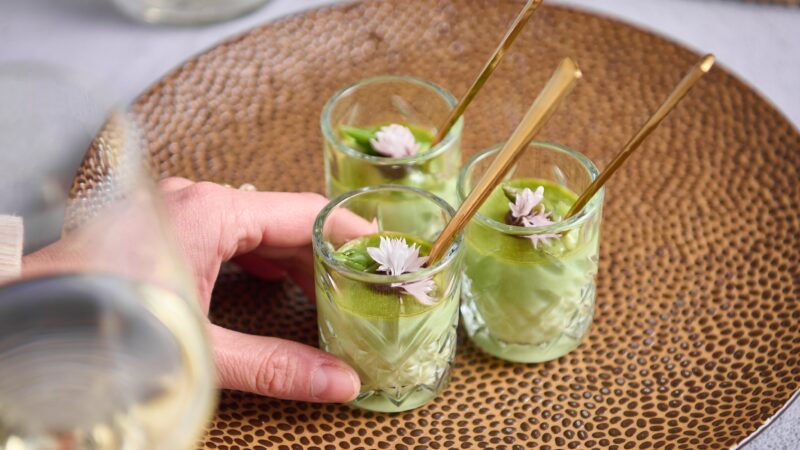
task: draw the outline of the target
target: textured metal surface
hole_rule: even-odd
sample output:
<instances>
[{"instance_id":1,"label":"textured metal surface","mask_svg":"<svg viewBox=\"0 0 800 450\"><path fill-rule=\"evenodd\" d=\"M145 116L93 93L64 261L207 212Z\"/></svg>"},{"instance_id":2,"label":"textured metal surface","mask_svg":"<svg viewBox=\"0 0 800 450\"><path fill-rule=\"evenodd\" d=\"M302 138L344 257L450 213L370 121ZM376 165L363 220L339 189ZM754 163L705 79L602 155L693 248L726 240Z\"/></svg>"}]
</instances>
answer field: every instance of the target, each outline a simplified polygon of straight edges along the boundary
<instances>
[{"instance_id":1,"label":"textured metal surface","mask_svg":"<svg viewBox=\"0 0 800 450\"><path fill-rule=\"evenodd\" d=\"M536 365L509 364L482 354L467 341L461 340L449 388L437 401L416 411L395 415L366 413L345 407L280 401L234 392L224 392L220 410L203 445L208 449L283 448L688 448L728 448L742 441L781 408L800 384L800 184L800 134L770 105L718 67L705 77L608 186L594 327L579 349L555 362ZM322 156L318 120L323 103L337 88L365 77L385 73L409 74L432 80L458 95L464 91L520 7L519 3L484 0L398 0L370 2L315 11L261 27L191 60L146 92L132 107L143 131L153 169L160 175L176 175L237 185L249 180L263 190L322 191ZM466 116L463 148L467 157L507 136L561 57L569 54L579 62L585 76L540 137L584 151L602 167L655 108L697 55L652 35L613 21L562 8L542 7ZM215 291L212 321L240 330L317 343L315 312L292 285L269 285L235 272L224 273ZM92 179L92 167L84 167L83 180Z\"/></svg>"}]
</instances>

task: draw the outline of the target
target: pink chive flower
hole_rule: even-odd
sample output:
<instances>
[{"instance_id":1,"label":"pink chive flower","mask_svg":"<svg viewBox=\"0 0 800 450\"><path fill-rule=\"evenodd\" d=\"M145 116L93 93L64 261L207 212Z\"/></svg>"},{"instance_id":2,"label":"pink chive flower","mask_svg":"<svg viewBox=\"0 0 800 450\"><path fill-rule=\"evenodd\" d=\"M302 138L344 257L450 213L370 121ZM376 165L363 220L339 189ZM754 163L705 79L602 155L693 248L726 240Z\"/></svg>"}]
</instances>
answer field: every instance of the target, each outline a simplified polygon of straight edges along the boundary
<instances>
[{"instance_id":1,"label":"pink chive flower","mask_svg":"<svg viewBox=\"0 0 800 450\"><path fill-rule=\"evenodd\" d=\"M436 303L436 300L427 294L434 289L435 284L432 278L428 277L417 281L401 283L393 283L391 287L401 287L406 293L415 297L418 302L425 305L432 305Z\"/></svg>"},{"instance_id":2,"label":"pink chive flower","mask_svg":"<svg viewBox=\"0 0 800 450\"><path fill-rule=\"evenodd\" d=\"M371 258L380 265L378 270L392 276L416 272L422 269L428 258L419 256L420 247L415 244L409 245L402 238L390 238L381 236L379 247L368 247L367 251ZM431 276L420 280L391 284L392 287L400 288L421 303L427 305L433 305L436 301L427 294L434 289L435 284Z\"/></svg>"},{"instance_id":3,"label":"pink chive flower","mask_svg":"<svg viewBox=\"0 0 800 450\"><path fill-rule=\"evenodd\" d=\"M514 203L508 203L512 216L520 220L525 227L537 227L550 225L554 223L551 212L546 212L544 205L541 203L544 198L544 190L543 186L539 186L535 192L526 188L516 196ZM525 237L530 240L534 248L538 248L539 243L546 244L549 240L562 237L557 233L544 233L530 235ZM538 212L533 209L537 206L539 206Z\"/></svg>"},{"instance_id":4,"label":"pink chive flower","mask_svg":"<svg viewBox=\"0 0 800 450\"><path fill-rule=\"evenodd\" d=\"M416 139L410 129L404 126L395 124L382 127L376 134L376 138L370 139L371 146L382 155L393 158L401 158L413 156L420 150L420 146L416 141Z\"/></svg>"},{"instance_id":5,"label":"pink chive flower","mask_svg":"<svg viewBox=\"0 0 800 450\"><path fill-rule=\"evenodd\" d=\"M509 207L513 216L518 219L524 218L532 213L534 207L538 205L544 198L544 188L540 185L535 192L531 191L529 188L525 188L522 192L518 193L514 203L509 203Z\"/></svg>"}]
</instances>

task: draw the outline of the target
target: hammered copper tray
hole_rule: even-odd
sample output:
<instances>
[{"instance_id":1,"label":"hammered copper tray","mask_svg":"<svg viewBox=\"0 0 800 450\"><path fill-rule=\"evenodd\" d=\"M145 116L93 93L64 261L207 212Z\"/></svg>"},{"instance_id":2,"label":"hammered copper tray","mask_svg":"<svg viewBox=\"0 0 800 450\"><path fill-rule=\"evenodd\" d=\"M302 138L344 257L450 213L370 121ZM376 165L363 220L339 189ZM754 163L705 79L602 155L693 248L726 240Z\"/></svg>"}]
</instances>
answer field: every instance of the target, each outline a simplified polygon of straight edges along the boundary
<instances>
[{"instance_id":1,"label":"hammered copper tray","mask_svg":"<svg viewBox=\"0 0 800 450\"><path fill-rule=\"evenodd\" d=\"M800 382L800 184L800 135L774 108L722 68L715 68L652 136L608 187L594 328L584 343L570 355L543 365L510 364L483 354L462 337L449 388L437 401L412 412L393 415L362 412L343 406L280 401L236 392L223 392L220 408L203 444L207 449L532 448L705 449L728 448L742 442L786 405ZM456 94L462 94L521 6L515 2L489 0L396 0L367 2L313 11L262 26L192 59L144 93L132 107L145 136L151 166L159 176L175 175L236 185L249 181L262 190L323 191L319 114L323 104L336 89L365 77L387 73L417 75L440 84ZM545 6L536 15L467 114L464 144L467 157L507 137L562 56L574 56L586 75L540 137L582 150L603 167L698 56L661 38L614 21L565 8ZM214 322L246 332L284 337L316 345L315 309L292 285L269 284L234 271L226 271L217 283L211 317ZM86 165L80 178L92 177L93 167Z\"/></svg>"}]
</instances>

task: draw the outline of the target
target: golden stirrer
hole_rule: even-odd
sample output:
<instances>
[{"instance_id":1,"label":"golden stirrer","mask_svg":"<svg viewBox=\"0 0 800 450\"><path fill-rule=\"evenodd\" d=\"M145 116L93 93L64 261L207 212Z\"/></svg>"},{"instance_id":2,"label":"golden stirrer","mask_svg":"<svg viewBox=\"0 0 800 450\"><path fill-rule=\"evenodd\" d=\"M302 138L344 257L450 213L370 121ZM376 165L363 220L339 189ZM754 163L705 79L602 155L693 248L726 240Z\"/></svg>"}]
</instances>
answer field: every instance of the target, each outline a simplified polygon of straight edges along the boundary
<instances>
[{"instance_id":1,"label":"golden stirrer","mask_svg":"<svg viewBox=\"0 0 800 450\"><path fill-rule=\"evenodd\" d=\"M534 12L542 2L542 0L529 0L517 17L514 22L493 54L464 96L460 100L454 109L450 113L441 127L439 127L437 133L432 142L432 146L441 142L469 105L476 95L492 74L499 63Z\"/></svg>"},{"instance_id":2,"label":"golden stirrer","mask_svg":"<svg viewBox=\"0 0 800 450\"><path fill-rule=\"evenodd\" d=\"M564 58L542 91L535 100L526 114L484 175L456 212L431 248L428 264L431 265L443 256L455 238L463 229L518 158L524 148L528 146L538 132L558 107L563 99L581 75L579 68L571 58Z\"/></svg>"},{"instance_id":3,"label":"golden stirrer","mask_svg":"<svg viewBox=\"0 0 800 450\"><path fill-rule=\"evenodd\" d=\"M605 183L625 161L643 142L656 128L681 100L701 77L710 70L716 60L712 54L707 54L701 58L699 62L689 70L667 98L656 111L630 140L608 165L605 169L583 192L562 220L565 220L581 211L589 201Z\"/></svg>"}]
</instances>

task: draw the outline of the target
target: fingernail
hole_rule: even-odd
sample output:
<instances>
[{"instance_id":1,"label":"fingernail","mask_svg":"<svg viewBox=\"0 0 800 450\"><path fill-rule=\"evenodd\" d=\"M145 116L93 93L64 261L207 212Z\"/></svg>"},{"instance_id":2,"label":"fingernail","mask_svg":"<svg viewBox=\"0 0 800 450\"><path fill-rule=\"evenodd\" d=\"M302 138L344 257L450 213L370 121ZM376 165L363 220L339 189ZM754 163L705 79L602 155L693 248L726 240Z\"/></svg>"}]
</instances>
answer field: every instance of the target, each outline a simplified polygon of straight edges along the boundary
<instances>
[{"instance_id":1,"label":"fingernail","mask_svg":"<svg viewBox=\"0 0 800 450\"><path fill-rule=\"evenodd\" d=\"M360 388L360 382L352 371L339 367L331 365L324 365L316 369L312 376L311 396L317 400L328 402L346 402L354 399L357 395Z\"/></svg>"}]
</instances>

